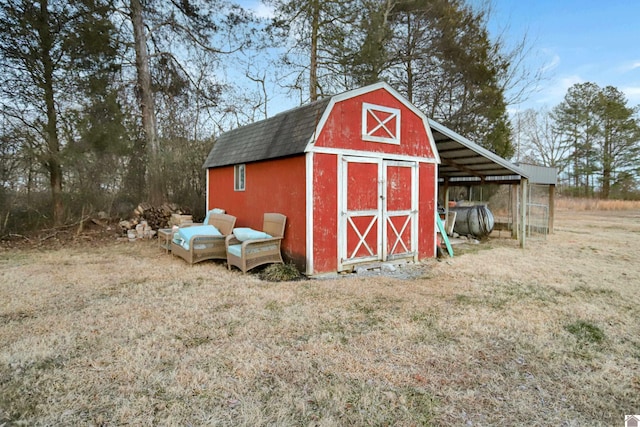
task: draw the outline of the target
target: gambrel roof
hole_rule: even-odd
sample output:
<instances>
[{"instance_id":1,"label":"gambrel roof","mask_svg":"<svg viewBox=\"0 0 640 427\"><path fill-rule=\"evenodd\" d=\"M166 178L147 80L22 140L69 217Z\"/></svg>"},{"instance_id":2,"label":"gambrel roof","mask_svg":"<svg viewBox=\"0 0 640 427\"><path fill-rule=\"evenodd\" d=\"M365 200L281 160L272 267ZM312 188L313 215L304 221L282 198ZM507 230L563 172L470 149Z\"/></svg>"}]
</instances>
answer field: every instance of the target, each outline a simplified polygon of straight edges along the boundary
<instances>
[{"instance_id":1,"label":"gambrel roof","mask_svg":"<svg viewBox=\"0 0 640 427\"><path fill-rule=\"evenodd\" d=\"M216 167L277 158L304 153L306 147L312 137L323 114L332 98L328 97L312 103L280 113L270 118L241 127L222 134L216 141L204 164L204 168Z\"/></svg>"},{"instance_id":2,"label":"gambrel roof","mask_svg":"<svg viewBox=\"0 0 640 427\"><path fill-rule=\"evenodd\" d=\"M212 168L272 159L302 154L308 151L326 122L334 106L343 101L362 95L382 89L389 93L409 110L416 114L422 120L435 160L439 161L429 126L427 117L412 104L385 82L380 82L375 84L322 99L303 106L286 111L267 119L238 128L222 134L217 139L204 164L203 168Z\"/></svg>"},{"instance_id":3,"label":"gambrel roof","mask_svg":"<svg viewBox=\"0 0 640 427\"><path fill-rule=\"evenodd\" d=\"M464 184L491 182L503 183L519 182L522 177L527 178L528 173L511 162L496 155L433 120L428 118L386 83L381 82L373 85L325 98L303 106L280 113L270 118L240 127L222 134L217 139L204 164L203 168L211 168L290 156L305 153L309 143L314 141L314 133L318 131L325 114L335 103L360 93L383 88L391 93L424 120L426 129L434 148L434 154L439 164L438 176L440 180L446 179L451 183L458 182Z\"/></svg>"}]
</instances>

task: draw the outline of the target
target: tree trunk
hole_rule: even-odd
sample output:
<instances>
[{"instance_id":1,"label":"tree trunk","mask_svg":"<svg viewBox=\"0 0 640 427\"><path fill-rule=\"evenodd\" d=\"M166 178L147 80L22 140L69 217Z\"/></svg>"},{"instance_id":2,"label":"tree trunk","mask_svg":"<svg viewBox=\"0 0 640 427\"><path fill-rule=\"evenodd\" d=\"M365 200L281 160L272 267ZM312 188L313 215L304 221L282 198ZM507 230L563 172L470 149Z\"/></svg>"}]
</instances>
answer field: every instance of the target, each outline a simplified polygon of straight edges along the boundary
<instances>
[{"instance_id":1,"label":"tree trunk","mask_svg":"<svg viewBox=\"0 0 640 427\"><path fill-rule=\"evenodd\" d=\"M50 183L52 199L52 212L53 222L56 226L62 224L64 213L64 205L62 199L62 170L59 157L60 151L59 140L57 130L57 115L54 98L53 77L53 73L54 65L51 57L51 53L53 42L50 30L50 23L48 7L48 1L40 1L40 8L41 24L38 29L42 50L41 50L43 69L43 75L42 88L44 92L47 120L45 127L45 133L47 141L47 151L45 160L45 164L50 176Z\"/></svg>"},{"instance_id":2,"label":"tree trunk","mask_svg":"<svg viewBox=\"0 0 640 427\"><path fill-rule=\"evenodd\" d=\"M578 138L574 136L573 145L573 168L574 182L574 186L576 193L574 194L580 194L576 192L578 192L580 185L580 173L579 162L580 150Z\"/></svg>"},{"instance_id":3,"label":"tree trunk","mask_svg":"<svg viewBox=\"0 0 640 427\"><path fill-rule=\"evenodd\" d=\"M602 168L602 199L608 199L610 194L610 190L612 171L612 165L611 146L610 133L608 123L605 122L605 130L603 151Z\"/></svg>"},{"instance_id":4,"label":"tree trunk","mask_svg":"<svg viewBox=\"0 0 640 427\"><path fill-rule=\"evenodd\" d=\"M142 124L145 137L147 156L147 171L149 194L149 201L155 205L159 205L165 200L165 189L164 180L161 168L160 153L157 131L154 100L151 85L151 77L149 65L149 56L146 43L146 34L142 14L142 6L140 0L130 0L130 10L133 29L136 60L137 82L142 119Z\"/></svg>"},{"instance_id":5,"label":"tree trunk","mask_svg":"<svg viewBox=\"0 0 640 427\"><path fill-rule=\"evenodd\" d=\"M318 96L317 89L317 59L318 41L320 10L319 0L313 0L311 14L312 14L311 33L310 71L309 80L310 96L310 100L313 101L317 100Z\"/></svg>"},{"instance_id":6,"label":"tree trunk","mask_svg":"<svg viewBox=\"0 0 640 427\"><path fill-rule=\"evenodd\" d=\"M407 81L407 99L412 103L414 102L413 97L414 84L413 67L413 61L412 56L414 53L414 48L412 40L412 25L411 16L412 15L408 14L407 19L407 38L406 53L407 57L406 61Z\"/></svg>"}]
</instances>

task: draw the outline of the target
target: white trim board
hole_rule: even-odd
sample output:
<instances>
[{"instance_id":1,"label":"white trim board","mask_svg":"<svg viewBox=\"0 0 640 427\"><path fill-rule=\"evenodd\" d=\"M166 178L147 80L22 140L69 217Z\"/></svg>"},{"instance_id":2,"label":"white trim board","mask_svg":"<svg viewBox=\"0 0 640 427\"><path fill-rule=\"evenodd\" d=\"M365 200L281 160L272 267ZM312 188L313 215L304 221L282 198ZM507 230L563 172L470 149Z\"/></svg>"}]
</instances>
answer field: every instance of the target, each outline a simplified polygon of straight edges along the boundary
<instances>
[{"instance_id":1,"label":"white trim board","mask_svg":"<svg viewBox=\"0 0 640 427\"><path fill-rule=\"evenodd\" d=\"M314 258L313 254L314 246L314 214L314 204L313 200L314 194L313 176L314 170L314 152L305 153L306 193L306 274L309 276L313 275L314 271Z\"/></svg>"},{"instance_id":2,"label":"white trim board","mask_svg":"<svg viewBox=\"0 0 640 427\"><path fill-rule=\"evenodd\" d=\"M310 147L307 153L311 152L315 153L339 155L373 158L377 159L392 160L406 162L414 162L432 164L437 164L438 162L433 158L427 158L393 154L382 152L375 152L367 151L324 147Z\"/></svg>"}]
</instances>

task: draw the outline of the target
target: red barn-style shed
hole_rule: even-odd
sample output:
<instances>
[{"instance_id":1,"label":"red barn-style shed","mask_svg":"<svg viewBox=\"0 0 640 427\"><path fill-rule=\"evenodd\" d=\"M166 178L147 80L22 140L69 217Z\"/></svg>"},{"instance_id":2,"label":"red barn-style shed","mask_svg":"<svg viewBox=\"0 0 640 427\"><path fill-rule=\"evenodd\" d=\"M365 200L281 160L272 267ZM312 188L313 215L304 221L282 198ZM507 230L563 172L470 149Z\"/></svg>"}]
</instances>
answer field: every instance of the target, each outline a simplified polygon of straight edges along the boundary
<instances>
[{"instance_id":1,"label":"red barn-style shed","mask_svg":"<svg viewBox=\"0 0 640 427\"><path fill-rule=\"evenodd\" d=\"M428 120L421 112L386 83L379 83L318 101L225 133L218 138L204 165L207 170L207 208L220 207L237 217L237 225L260 229L264 212L280 212L288 217L282 246L283 255L308 275L349 270L362 263L407 259L415 261L434 256L436 251L437 167L439 160Z\"/></svg>"}]
</instances>

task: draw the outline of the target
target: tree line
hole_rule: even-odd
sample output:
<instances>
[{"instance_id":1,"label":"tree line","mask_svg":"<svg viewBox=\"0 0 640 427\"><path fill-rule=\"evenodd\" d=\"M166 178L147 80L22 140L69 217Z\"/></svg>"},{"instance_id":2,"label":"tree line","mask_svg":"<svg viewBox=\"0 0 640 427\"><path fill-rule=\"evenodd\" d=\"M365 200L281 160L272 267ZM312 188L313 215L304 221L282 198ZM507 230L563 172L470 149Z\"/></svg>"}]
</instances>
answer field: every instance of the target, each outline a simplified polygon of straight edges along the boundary
<instances>
[{"instance_id":1,"label":"tree line","mask_svg":"<svg viewBox=\"0 0 640 427\"><path fill-rule=\"evenodd\" d=\"M526 37L515 42L488 34L489 8L457 0L264 0L273 14L261 17L225 0L40 0L0 0L0 101L2 105L0 139L0 230L62 224L87 211L105 211L110 215L125 215L143 199L155 204L169 200L200 211L204 209L205 180L202 164L219 133L268 116L275 103L274 94L283 94L301 104L384 79L431 117L507 159L515 153L514 132L506 107L519 101L541 76L522 65L529 48ZM593 156L587 158L583 146L572 170L582 173L595 165ZM618 177L620 165L613 162L611 176Z\"/></svg>"},{"instance_id":2,"label":"tree line","mask_svg":"<svg viewBox=\"0 0 640 427\"><path fill-rule=\"evenodd\" d=\"M640 175L640 121L638 117L639 107L630 107L624 93L612 86L601 87L593 82L573 84L561 102L550 110L528 110L517 114L514 120L516 124L519 156L522 161L558 168L561 188L567 194L585 197L640 199L640 193L638 187Z\"/></svg>"}]
</instances>

